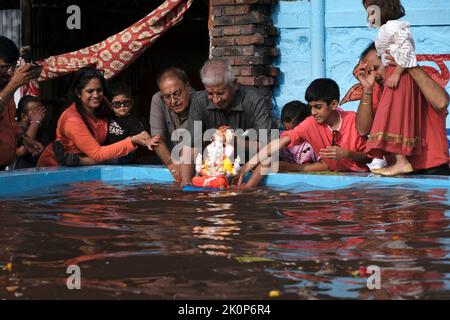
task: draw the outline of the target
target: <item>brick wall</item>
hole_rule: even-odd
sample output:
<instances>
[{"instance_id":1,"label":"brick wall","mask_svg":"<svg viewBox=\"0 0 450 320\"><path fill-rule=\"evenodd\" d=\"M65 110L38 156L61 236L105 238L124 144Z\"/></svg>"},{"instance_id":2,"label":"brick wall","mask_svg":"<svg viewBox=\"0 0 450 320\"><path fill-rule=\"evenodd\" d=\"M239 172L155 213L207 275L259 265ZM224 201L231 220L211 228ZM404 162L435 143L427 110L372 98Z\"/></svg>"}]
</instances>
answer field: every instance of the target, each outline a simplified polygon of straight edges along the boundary
<instances>
[{"instance_id":1,"label":"brick wall","mask_svg":"<svg viewBox=\"0 0 450 320\"><path fill-rule=\"evenodd\" d=\"M228 59L233 67L239 83L246 85L254 86L260 89L265 96L272 97L272 87L275 85L279 70L272 65L272 61L277 55L277 51L275 43L276 30L271 19L271 12L273 4L277 2L276 0L212 0L213 21L212 22L213 27L211 31L211 55L214 57L220 57Z\"/></svg>"}]
</instances>

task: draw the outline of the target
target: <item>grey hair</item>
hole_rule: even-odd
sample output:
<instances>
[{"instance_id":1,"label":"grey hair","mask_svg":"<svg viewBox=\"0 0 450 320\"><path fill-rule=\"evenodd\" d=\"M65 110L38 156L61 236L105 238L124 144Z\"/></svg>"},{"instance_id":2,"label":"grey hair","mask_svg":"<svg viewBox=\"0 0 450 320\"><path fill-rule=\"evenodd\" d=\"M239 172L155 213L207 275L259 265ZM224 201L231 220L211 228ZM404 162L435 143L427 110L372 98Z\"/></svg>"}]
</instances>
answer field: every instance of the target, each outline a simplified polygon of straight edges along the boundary
<instances>
[{"instance_id":1,"label":"grey hair","mask_svg":"<svg viewBox=\"0 0 450 320\"><path fill-rule=\"evenodd\" d=\"M229 86L233 84L235 80L235 76L232 68L230 64L227 60L218 58L214 58L206 61L202 68L200 72L202 83L207 86L215 86L225 84Z\"/></svg>"}]
</instances>

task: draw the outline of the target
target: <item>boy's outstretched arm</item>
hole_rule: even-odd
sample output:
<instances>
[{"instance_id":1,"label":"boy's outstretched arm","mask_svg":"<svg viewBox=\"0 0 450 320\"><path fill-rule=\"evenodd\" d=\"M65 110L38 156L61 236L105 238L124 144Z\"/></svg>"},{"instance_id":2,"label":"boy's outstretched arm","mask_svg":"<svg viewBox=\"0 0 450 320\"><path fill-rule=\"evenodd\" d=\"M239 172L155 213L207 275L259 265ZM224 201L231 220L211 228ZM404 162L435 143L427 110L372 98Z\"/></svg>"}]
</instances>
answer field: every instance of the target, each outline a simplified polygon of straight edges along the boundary
<instances>
[{"instance_id":1,"label":"boy's outstretched arm","mask_svg":"<svg viewBox=\"0 0 450 320\"><path fill-rule=\"evenodd\" d=\"M274 140L267 145L259 151L257 155L256 155L245 164L241 169L239 176L237 177L238 181L237 182L238 186L242 185L243 179L246 174L252 170L259 164L267 159L276 151L288 146L291 142L290 137L286 136L276 140Z\"/></svg>"}]
</instances>

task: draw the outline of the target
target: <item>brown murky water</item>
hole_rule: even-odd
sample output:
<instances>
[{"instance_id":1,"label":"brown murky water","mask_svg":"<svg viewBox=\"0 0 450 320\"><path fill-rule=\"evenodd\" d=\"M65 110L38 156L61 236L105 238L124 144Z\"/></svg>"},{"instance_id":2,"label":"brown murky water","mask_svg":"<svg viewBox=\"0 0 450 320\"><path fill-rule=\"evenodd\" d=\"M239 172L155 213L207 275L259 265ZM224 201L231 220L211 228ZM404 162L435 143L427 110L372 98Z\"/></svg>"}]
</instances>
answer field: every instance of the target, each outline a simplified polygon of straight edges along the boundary
<instances>
[{"instance_id":1,"label":"brown murky water","mask_svg":"<svg viewBox=\"0 0 450 320\"><path fill-rule=\"evenodd\" d=\"M409 186L375 188L362 185L340 190L289 192L266 189L244 193L185 193L166 185L109 185L96 182L68 186L45 196L0 201L0 299L268 299L270 295L283 299L450 299L450 214L449 191L445 189L422 190ZM368 290L365 266L374 265L381 267L381 290ZM69 276L66 272L69 265L78 265L81 270L81 290L68 290L66 283Z\"/></svg>"}]
</instances>

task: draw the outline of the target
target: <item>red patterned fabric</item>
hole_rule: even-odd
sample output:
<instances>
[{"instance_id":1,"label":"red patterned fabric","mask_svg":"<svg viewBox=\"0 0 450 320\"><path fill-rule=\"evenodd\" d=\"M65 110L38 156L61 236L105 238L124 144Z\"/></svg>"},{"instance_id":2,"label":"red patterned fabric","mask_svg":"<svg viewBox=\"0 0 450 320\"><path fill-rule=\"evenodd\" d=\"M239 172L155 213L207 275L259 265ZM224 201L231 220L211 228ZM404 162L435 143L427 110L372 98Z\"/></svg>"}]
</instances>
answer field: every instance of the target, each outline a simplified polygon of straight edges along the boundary
<instances>
[{"instance_id":1,"label":"red patterned fabric","mask_svg":"<svg viewBox=\"0 0 450 320\"><path fill-rule=\"evenodd\" d=\"M15 104L18 105L20 100L23 96L29 95L33 96L38 97L40 96L39 83L35 80L31 80L28 84L21 87L15 92L14 97ZM25 60L22 58L20 58L18 64L18 65L22 66L26 64Z\"/></svg>"},{"instance_id":2,"label":"red patterned fabric","mask_svg":"<svg viewBox=\"0 0 450 320\"><path fill-rule=\"evenodd\" d=\"M151 13L133 25L119 33L110 37L102 42L80 50L51 57L39 62L44 68L38 81L52 79L70 73L74 72L86 66L92 66L104 70L106 79L114 77L126 68L139 57L163 34L169 29L181 21L183 16L191 5L193 0L167 0Z\"/></svg>"},{"instance_id":3,"label":"red patterned fabric","mask_svg":"<svg viewBox=\"0 0 450 320\"><path fill-rule=\"evenodd\" d=\"M432 67L428 66L421 66L441 87L445 88L449 82L450 78L450 74L445 62L450 60L450 54L424 54L422 55L418 55L417 58L418 61L428 61L433 62L439 67L439 71Z\"/></svg>"}]
</instances>

